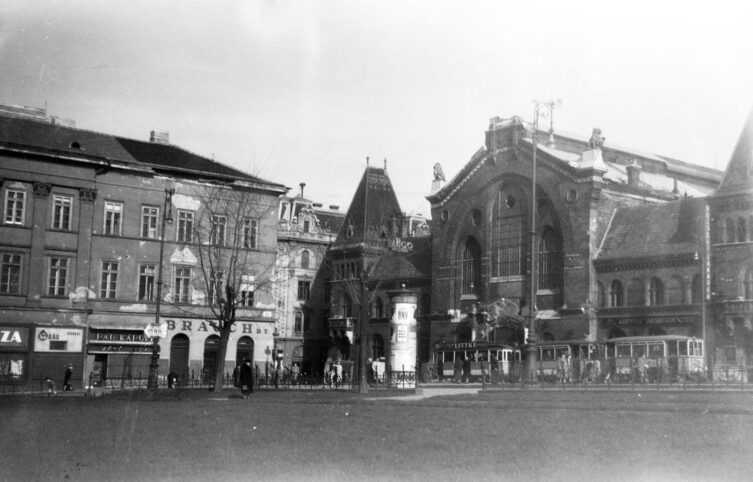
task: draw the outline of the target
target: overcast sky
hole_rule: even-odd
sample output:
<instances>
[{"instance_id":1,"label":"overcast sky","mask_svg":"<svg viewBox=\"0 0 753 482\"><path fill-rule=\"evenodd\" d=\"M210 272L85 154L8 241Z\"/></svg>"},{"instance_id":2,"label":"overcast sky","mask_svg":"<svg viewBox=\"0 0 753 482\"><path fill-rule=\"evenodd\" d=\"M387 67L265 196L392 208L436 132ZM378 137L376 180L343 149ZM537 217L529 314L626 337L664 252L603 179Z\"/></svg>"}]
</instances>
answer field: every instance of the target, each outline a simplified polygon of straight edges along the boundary
<instances>
[{"instance_id":1,"label":"overcast sky","mask_svg":"<svg viewBox=\"0 0 753 482\"><path fill-rule=\"evenodd\" d=\"M298 190L298 182L307 182L307 198L347 206L365 167L366 155L379 167L384 157L403 210L427 213L433 163L440 161L449 180L482 144L491 116L532 118L532 99L561 98L564 105L555 113L555 129L587 136L598 126L610 142L723 170L753 102L753 8L742 2L667 2L621 2L541 1L307 1L303 0L257 1L0 1L0 103L47 107L50 114L75 119L77 127L146 140L151 129L169 131L172 143Z\"/></svg>"}]
</instances>

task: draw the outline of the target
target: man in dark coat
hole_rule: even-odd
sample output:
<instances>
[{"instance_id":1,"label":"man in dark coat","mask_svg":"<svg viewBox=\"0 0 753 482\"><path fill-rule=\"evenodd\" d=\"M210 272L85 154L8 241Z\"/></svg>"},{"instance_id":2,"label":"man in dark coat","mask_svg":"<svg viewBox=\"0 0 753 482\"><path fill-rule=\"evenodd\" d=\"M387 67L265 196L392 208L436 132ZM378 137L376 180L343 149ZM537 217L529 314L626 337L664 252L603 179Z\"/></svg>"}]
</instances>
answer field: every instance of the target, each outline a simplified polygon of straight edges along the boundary
<instances>
[{"instance_id":1,"label":"man in dark coat","mask_svg":"<svg viewBox=\"0 0 753 482\"><path fill-rule=\"evenodd\" d=\"M246 359L240 369L240 380L241 392L244 399L249 399L250 395L253 391L253 380L254 376L253 371L250 360Z\"/></svg>"},{"instance_id":2,"label":"man in dark coat","mask_svg":"<svg viewBox=\"0 0 753 482\"><path fill-rule=\"evenodd\" d=\"M66 391L71 391L72 389L71 383L70 381L72 377L72 365L67 365L64 373L64 377L63 390Z\"/></svg>"}]
</instances>

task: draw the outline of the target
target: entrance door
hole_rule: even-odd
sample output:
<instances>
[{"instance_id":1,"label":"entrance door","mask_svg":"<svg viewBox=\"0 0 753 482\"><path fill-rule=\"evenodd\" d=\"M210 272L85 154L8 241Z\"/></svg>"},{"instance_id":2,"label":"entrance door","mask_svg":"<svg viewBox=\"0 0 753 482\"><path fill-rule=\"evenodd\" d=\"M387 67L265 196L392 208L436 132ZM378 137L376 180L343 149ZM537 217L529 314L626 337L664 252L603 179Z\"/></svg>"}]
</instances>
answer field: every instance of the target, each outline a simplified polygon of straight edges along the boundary
<instances>
[{"instance_id":1,"label":"entrance door","mask_svg":"<svg viewBox=\"0 0 753 482\"><path fill-rule=\"evenodd\" d=\"M92 384L97 387L104 386L107 376L107 355L103 354L96 354L94 358L94 362L92 372Z\"/></svg>"},{"instance_id":2,"label":"entrance door","mask_svg":"<svg viewBox=\"0 0 753 482\"><path fill-rule=\"evenodd\" d=\"M254 360L254 342L252 338L247 336L244 336L239 339L237 343L236 365L241 365L245 358L253 362Z\"/></svg>"},{"instance_id":3,"label":"entrance door","mask_svg":"<svg viewBox=\"0 0 753 482\"><path fill-rule=\"evenodd\" d=\"M189 377L188 369L189 353L189 338L183 334L177 334L172 338L170 350L170 364L169 371L177 374L178 378L184 380Z\"/></svg>"},{"instance_id":4,"label":"entrance door","mask_svg":"<svg viewBox=\"0 0 753 482\"><path fill-rule=\"evenodd\" d=\"M216 335L211 335L205 340L203 372L204 383L213 383L215 373L217 364L219 362L218 357L220 337Z\"/></svg>"}]
</instances>

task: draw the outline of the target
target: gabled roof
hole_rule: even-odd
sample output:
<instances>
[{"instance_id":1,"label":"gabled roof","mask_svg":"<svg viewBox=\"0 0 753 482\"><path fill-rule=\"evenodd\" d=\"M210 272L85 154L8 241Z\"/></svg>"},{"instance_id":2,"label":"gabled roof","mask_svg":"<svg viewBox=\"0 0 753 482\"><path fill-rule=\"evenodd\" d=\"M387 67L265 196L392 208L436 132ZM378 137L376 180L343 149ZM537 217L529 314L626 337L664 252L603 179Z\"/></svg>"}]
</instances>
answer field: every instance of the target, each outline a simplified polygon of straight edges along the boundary
<instances>
[{"instance_id":1,"label":"gabled roof","mask_svg":"<svg viewBox=\"0 0 753 482\"><path fill-rule=\"evenodd\" d=\"M0 147L24 153L61 157L68 160L93 161L110 164L115 168L134 168L147 172L161 172L198 177L219 178L226 181L237 181L255 184L259 186L281 192L286 191L283 185L266 181L241 171L196 154L174 145L135 140L102 133L14 117L0 116Z\"/></svg>"},{"instance_id":2,"label":"gabled roof","mask_svg":"<svg viewBox=\"0 0 753 482\"><path fill-rule=\"evenodd\" d=\"M383 244L388 240L400 235L399 228L400 218L402 214L395 192L385 169L371 167L367 167L351 202L335 245L349 245L363 242L374 245Z\"/></svg>"},{"instance_id":3,"label":"gabled roof","mask_svg":"<svg viewBox=\"0 0 753 482\"><path fill-rule=\"evenodd\" d=\"M596 263L608 260L641 260L690 254L691 255L700 249L705 211L705 199L684 198L678 201L657 204L649 204L637 206L618 208L615 213L596 259Z\"/></svg>"},{"instance_id":4,"label":"gabled roof","mask_svg":"<svg viewBox=\"0 0 753 482\"><path fill-rule=\"evenodd\" d=\"M722 180L716 191L715 195L726 195L744 193L753 194L753 108L750 112L726 169Z\"/></svg>"}]
</instances>

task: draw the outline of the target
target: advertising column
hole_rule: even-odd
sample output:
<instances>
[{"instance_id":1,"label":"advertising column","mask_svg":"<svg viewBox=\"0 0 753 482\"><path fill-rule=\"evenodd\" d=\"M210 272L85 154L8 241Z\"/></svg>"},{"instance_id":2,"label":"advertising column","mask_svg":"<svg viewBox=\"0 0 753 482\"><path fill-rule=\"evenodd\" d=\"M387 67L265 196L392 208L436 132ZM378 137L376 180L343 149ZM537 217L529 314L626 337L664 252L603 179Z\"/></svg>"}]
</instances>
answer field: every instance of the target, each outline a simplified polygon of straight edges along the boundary
<instances>
[{"instance_id":1,"label":"advertising column","mask_svg":"<svg viewBox=\"0 0 753 482\"><path fill-rule=\"evenodd\" d=\"M390 322L391 334L389 348L390 380L390 386L397 388L416 388L416 377L415 370L417 345L415 312L417 307L417 295L411 291L399 290L397 291L389 292L393 315Z\"/></svg>"}]
</instances>

